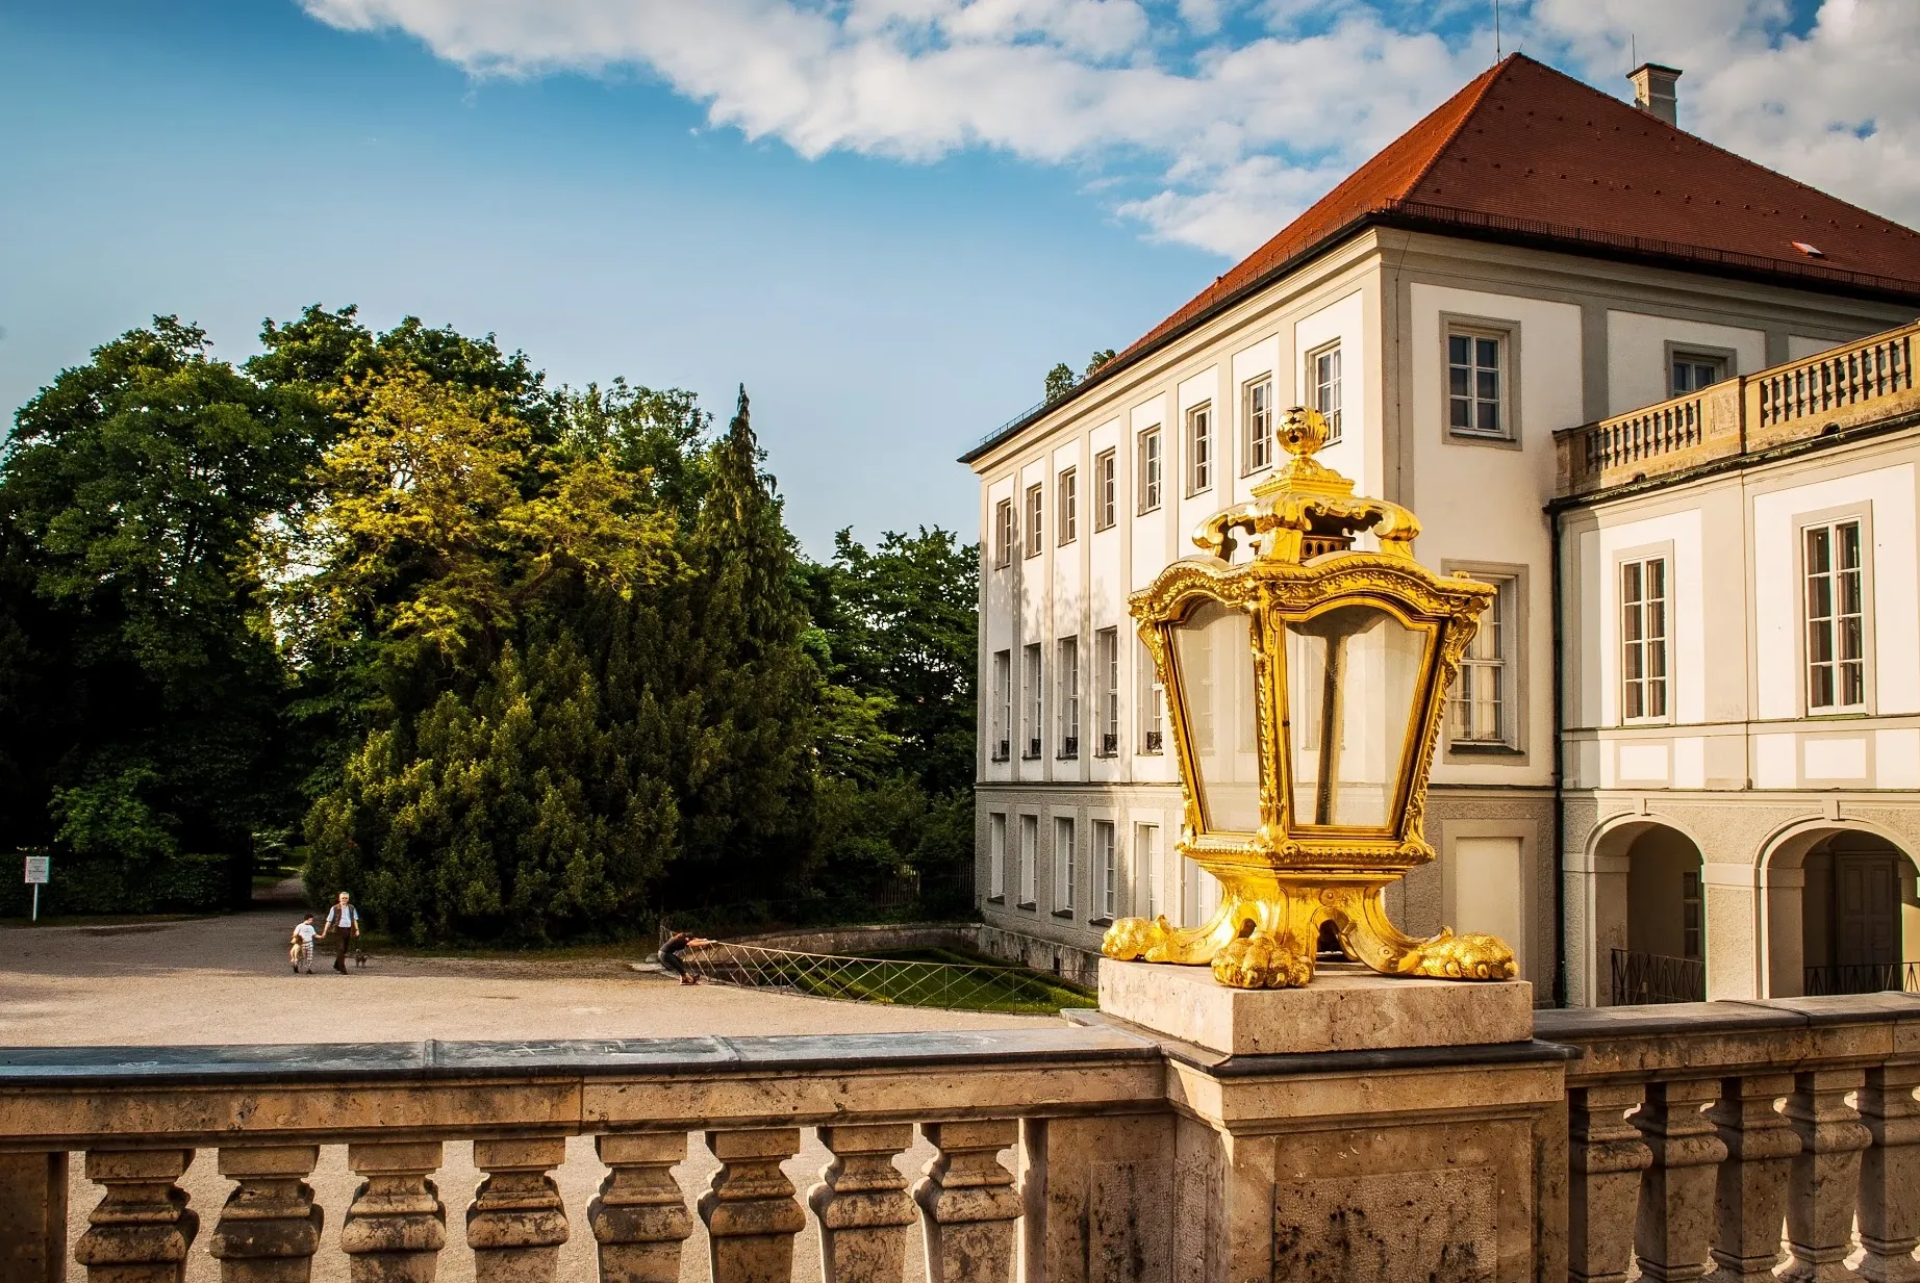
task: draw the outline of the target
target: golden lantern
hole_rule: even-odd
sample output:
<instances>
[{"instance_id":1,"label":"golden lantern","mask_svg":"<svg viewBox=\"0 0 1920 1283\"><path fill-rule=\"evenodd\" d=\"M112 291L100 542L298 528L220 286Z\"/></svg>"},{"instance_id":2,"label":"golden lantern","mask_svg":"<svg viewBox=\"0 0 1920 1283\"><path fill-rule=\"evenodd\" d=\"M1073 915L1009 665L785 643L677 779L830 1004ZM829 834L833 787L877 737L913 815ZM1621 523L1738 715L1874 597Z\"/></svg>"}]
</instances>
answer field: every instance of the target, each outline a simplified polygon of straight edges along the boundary
<instances>
[{"instance_id":1,"label":"golden lantern","mask_svg":"<svg viewBox=\"0 0 1920 1283\"><path fill-rule=\"evenodd\" d=\"M1448 687L1495 589L1462 576L1441 577L1412 558L1419 523L1405 507L1353 495L1354 483L1313 459L1328 433L1320 413L1295 407L1280 426L1290 461L1253 491L1252 501L1211 516L1193 536L1206 553L1173 563L1129 603L1167 694L1185 806L1178 851L1214 875L1223 889L1219 911L1202 927L1175 929L1164 919L1121 918L1105 934L1103 953L1121 960L1210 965L1219 983L1240 988L1299 987L1311 981L1323 923L1330 923L1345 953L1381 974L1505 980L1518 973L1511 948L1493 936L1442 933L1424 941L1399 932L1384 913L1384 887L1435 857L1422 832L1427 789ZM1353 550L1353 535L1372 531L1380 551ZM1252 558L1231 564L1240 534L1251 539Z\"/></svg>"}]
</instances>

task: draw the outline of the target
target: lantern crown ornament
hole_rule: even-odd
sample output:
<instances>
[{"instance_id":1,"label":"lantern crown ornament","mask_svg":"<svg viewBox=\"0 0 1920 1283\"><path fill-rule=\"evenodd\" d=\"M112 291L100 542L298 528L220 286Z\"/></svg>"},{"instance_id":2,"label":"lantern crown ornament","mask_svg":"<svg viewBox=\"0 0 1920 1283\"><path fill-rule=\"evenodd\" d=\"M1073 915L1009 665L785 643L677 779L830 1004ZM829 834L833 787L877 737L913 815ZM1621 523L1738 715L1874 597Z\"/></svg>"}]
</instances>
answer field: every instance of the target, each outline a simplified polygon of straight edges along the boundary
<instances>
[{"instance_id":1,"label":"lantern crown ornament","mask_svg":"<svg viewBox=\"0 0 1920 1283\"><path fill-rule=\"evenodd\" d=\"M1400 933L1385 915L1384 888L1435 857L1422 832L1428 782L1444 710L1444 698L1495 589L1463 576L1439 576L1412 557L1419 521L1401 505L1354 495L1354 483L1314 458L1328 436L1319 412L1294 407L1278 431L1290 460L1241 504L1206 518L1192 536L1202 552L1173 563L1129 603L1167 696L1185 809L1177 851L1214 875L1222 887L1219 910L1199 928L1174 928L1164 919L1121 918L1106 933L1102 952L1115 959L1211 966L1217 982L1239 988L1300 987L1311 981L1319 952L1336 941L1344 955L1386 975L1502 980L1518 974L1512 949L1493 936L1441 933L1425 940ZM1355 548L1360 534L1372 534L1378 551Z\"/></svg>"}]
</instances>

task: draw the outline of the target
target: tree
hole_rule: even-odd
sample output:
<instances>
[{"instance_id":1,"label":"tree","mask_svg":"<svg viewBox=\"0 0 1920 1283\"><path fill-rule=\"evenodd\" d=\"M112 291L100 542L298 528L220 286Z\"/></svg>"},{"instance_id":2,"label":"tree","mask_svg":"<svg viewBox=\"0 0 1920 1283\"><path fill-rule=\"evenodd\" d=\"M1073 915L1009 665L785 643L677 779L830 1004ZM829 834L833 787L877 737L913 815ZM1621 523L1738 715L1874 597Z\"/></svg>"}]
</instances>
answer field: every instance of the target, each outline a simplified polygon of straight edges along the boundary
<instances>
[{"instance_id":1,"label":"tree","mask_svg":"<svg viewBox=\"0 0 1920 1283\"><path fill-rule=\"evenodd\" d=\"M1069 394L1078 385L1078 380L1070 366L1063 362L1057 364L1048 371L1045 381L1044 400L1049 404Z\"/></svg>"},{"instance_id":2,"label":"tree","mask_svg":"<svg viewBox=\"0 0 1920 1283\"><path fill-rule=\"evenodd\" d=\"M1085 377L1090 377L1116 357L1114 349L1109 348L1102 350L1096 350L1091 356L1085 371Z\"/></svg>"}]
</instances>

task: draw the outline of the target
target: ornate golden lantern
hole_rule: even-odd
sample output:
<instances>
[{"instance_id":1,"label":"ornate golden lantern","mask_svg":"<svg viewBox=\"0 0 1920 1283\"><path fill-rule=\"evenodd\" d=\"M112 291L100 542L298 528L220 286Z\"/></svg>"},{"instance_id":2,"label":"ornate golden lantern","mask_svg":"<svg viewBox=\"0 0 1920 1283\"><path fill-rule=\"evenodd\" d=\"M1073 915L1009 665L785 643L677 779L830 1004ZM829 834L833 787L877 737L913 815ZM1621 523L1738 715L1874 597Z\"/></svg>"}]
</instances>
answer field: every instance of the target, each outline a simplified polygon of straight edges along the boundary
<instances>
[{"instance_id":1,"label":"ornate golden lantern","mask_svg":"<svg viewBox=\"0 0 1920 1283\"><path fill-rule=\"evenodd\" d=\"M1411 556L1419 522L1402 506L1353 496L1354 483L1313 459L1328 433L1320 413L1295 407L1280 426L1291 461L1253 491L1253 501L1209 517L1193 536L1207 554L1176 561L1130 603L1167 694L1184 798L1184 822L1177 850L1217 877L1223 889L1219 911L1200 928L1174 929L1164 919L1122 918L1107 931L1102 949L1109 958L1210 965L1219 983L1240 988L1298 987L1311 981L1322 924L1330 922L1346 954L1382 974L1505 980L1517 974L1512 949L1493 936L1440 934L1424 941L1398 932L1384 913L1384 887L1435 856L1422 834L1426 792L1448 687L1495 589L1467 578L1438 576ZM1237 531L1251 537L1252 559L1232 566ZM1370 529L1381 551L1353 551L1352 536Z\"/></svg>"}]
</instances>

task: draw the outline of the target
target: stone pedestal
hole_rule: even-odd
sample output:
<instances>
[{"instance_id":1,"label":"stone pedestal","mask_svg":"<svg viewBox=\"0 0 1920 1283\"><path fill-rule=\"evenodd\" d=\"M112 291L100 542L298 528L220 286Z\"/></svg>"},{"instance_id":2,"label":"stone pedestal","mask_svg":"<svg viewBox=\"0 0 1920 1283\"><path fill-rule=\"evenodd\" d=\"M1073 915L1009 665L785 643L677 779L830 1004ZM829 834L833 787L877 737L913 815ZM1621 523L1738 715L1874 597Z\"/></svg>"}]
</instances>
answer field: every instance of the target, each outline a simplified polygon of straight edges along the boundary
<instances>
[{"instance_id":1,"label":"stone pedestal","mask_svg":"<svg viewBox=\"0 0 1920 1283\"><path fill-rule=\"evenodd\" d=\"M1206 968L1102 961L1102 1016L1161 1039L1170 1059L1170 1094L1176 1108L1170 1224L1173 1283L1268 1283L1272 1280L1425 1279L1511 1283L1566 1276L1565 1241L1540 1235L1538 1226L1563 1223L1568 1159L1563 1050L1532 1040L1531 989L1527 984L1405 980L1328 967L1304 990L1236 991L1217 985Z\"/></svg>"}]
</instances>

